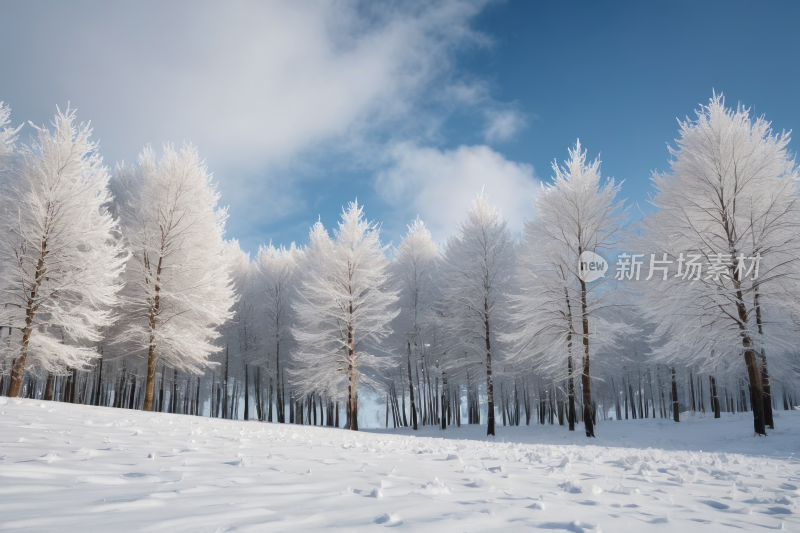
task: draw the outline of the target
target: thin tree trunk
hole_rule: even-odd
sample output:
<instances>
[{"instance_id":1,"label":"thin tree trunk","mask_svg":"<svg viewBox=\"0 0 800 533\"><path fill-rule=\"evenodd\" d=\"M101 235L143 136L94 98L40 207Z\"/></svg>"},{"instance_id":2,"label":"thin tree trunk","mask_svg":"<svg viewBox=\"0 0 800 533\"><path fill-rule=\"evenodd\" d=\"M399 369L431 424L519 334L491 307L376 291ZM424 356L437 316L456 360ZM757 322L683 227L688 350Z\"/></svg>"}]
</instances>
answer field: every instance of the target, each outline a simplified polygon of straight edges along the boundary
<instances>
[{"instance_id":1,"label":"thin tree trunk","mask_svg":"<svg viewBox=\"0 0 800 533\"><path fill-rule=\"evenodd\" d=\"M488 421L487 422L487 435L495 436L494 391L492 373L492 358L490 342L490 332L489 313L488 298L484 297L484 317L485 337L486 359L487 385Z\"/></svg>"},{"instance_id":2,"label":"thin tree trunk","mask_svg":"<svg viewBox=\"0 0 800 533\"><path fill-rule=\"evenodd\" d=\"M45 389L44 400L49 401L53 401L54 389L55 376L52 373L48 373Z\"/></svg>"},{"instance_id":3,"label":"thin tree trunk","mask_svg":"<svg viewBox=\"0 0 800 533\"><path fill-rule=\"evenodd\" d=\"M762 341L762 345L760 350L761 366L761 377L763 393L763 402L764 422L770 429L774 429L774 422L772 405L771 388L767 366L767 361L765 351L763 344L763 327L761 310L759 298L759 286L755 283L754 298L754 304L756 312L756 320L759 337Z\"/></svg>"},{"instance_id":4,"label":"thin tree trunk","mask_svg":"<svg viewBox=\"0 0 800 533\"><path fill-rule=\"evenodd\" d=\"M104 357L103 356L103 349L101 346L101 356L99 359L98 374L96 382L96 387L94 397L92 404L99 407L101 400L102 381Z\"/></svg>"},{"instance_id":5,"label":"thin tree trunk","mask_svg":"<svg viewBox=\"0 0 800 533\"><path fill-rule=\"evenodd\" d=\"M245 391L244 395L245 399L244 412L244 419L249 422L249 365L245 364Z\"/></svg>"},{"instance_id":6,"label":"thin tree trunk","mask_svg":"<svg viewBox=\"0 0 800 533\"><path fill-rule=\"evenodd\" d=\"M71 387L70 392L69 403L78 403L78 395L79 386L77 368L73 368L71 371Z\"/></svg>"},{"instance_id":7,"label":"thin tree trunk","mask_svg":"<svg viewBox=\"0 0 800 533\"><path fill-rule=\"evenodd\" d=\"M709 376L710 390L712 397L712 405L714 412L714 418L721 418L720 407L720 403L717 389L716 380L713 376Z\"/></svg>"},{"instance_id":8,"label":"thin tree trunk","mask_svg":"<svg viewBox=\"0 0 800 533\"><path fill-rule=\"evenodd\" d=\"M347 325L348 373L348 402L347 406L348 422L348 429L354 431L358 431L358 377L357 373L354 333L351 323ZM353 305L351 300L349 307L349 316L353 316Z\"/></svg>"},{"instance_id":9,"label":"thin tree trunk","mask_svg":"<svg viewBox=\"0 0 800 533\"><path fill-rule=\"evenodd\" d=\"M583 403L585 432L587 437L595 437L594 433L592 407L591 391L590 368L589 333L589 323L586 294L587 292L585 281L581 280L581 311L583 335L583 344L584 350L582 380Z\"/></svg>"},{"instance_id":10,"label":"thin tree trunk","mask_svg":"<svg viewBox=\"0 0 800 533\"><path fill-rule=\"evenodd\" d=\"M179 406L178 401L178 372L176 368L173 368L173 389L171 401L171 412L177 414Z\"/></svg>"},{"instance_id":11,"label":"thin tree trunk","mask_svg":"<svg viewBox=\"0 0 800 533\"><path fill-rule=\"evenodd\" d=\"M223 385L223 390L222 409L224 418L229 418L228 411L229 396L228 392L229 376L229 348L226 343L225 369L225 373Z\"/></svg>"},{"instance_id":12,"label":"thin tree trunk","mask_svg":"<svg viewBox=\"0 0 800 533\"><path fill-rule=\"evenodd\" d=\"M675 422L680 422L679 409L678 390L677 385L675 368L674 367L671 369L672 383L672 390L673 412L673 417Z\"/></svg>"},{"instance_id":13,"label":"thin tree trunk","mask_svg":"<svg viewBox=\"0 0 800 533\"><path fill-rule=\"evenodd\" d=\"M415 401L413 381L411 370L411 350L410 341L407 341L407 363L409 382L410 404L411 414L411 418L413 430L418 430L418 426L417 413Z\"/></svg>"}]
</instances>

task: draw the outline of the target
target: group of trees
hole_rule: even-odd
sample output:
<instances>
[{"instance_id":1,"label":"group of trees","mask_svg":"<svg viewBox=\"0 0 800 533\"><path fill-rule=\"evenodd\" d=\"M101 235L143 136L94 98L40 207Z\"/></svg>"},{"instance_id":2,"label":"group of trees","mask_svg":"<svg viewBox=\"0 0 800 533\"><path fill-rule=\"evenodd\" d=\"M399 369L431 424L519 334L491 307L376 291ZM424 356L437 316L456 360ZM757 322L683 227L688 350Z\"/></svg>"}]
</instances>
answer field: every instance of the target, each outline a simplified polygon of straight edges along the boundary
<instances>
[{"instance_id":1,"label":"group of trees","mask_svg":"<svg viewBox=\"0 0 800 533\"><path fill-rule=\"evenodd\" d=\"M396 248L381 243L379 225L366 219L361 204L349 203L332 234L317 221L304 248L262 246L254 260L223 233L227 213L195 148L165 146L160 157L147 146L133 166L117 166L114 178L102 162L87 125L76 124L75 111L58 112L52 129L41 127L30 145L18 145L7 107L0 105L0 341L2 364L0 394L230 418L327 425L359 429L359 390L365 388L386 407L384 424L398 426L485 424L490 435L498 424L560 423L572 430L582 421L587 437L594 436L596 422L610 418L680 417L681 411L752 411L756 434L774 426L773 408L794 406L799 359L796 352L800 290L795 273L800 256L797 169L785 134L773 134L765 119L751 117L748 109L728 109L716 94L693 121L682 122L669 173L653 176L652 210L633 224L617 183L601 176L599 159L589 161L579 142L534 199L531 214L518 241L487 196L479 193L448 241L438 247L422 220L416 219ZM605 277L587 276L587 255L617 259Z\"/></svg>"}]
</instances>

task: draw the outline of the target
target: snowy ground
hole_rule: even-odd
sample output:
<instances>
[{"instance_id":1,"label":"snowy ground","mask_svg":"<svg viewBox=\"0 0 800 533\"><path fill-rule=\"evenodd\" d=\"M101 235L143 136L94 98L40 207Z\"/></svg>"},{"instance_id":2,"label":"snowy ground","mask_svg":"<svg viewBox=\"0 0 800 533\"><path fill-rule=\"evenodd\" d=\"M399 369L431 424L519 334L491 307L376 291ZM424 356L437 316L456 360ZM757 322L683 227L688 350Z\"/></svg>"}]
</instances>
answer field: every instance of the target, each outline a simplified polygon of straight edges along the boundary
<instances>
[{"instance_id":1,"label":"snowy ground","mask_svg":"<svg viewBox=\"0 0 800 533\"><path fill-rule=\"evenodd\" d=\"M37 401L0 398L0 529L16 531L303 531L324 529L375 530L388 526L414 531L489 531L506 530L638 532L643 531L719 531L781 529L800 532L800 457L800 411L779 412L778 427L767 439L752 437L752 421L748 414L691 420L679 424L658 420L607 422L598 426L598 439L586 447L586 439L558 427L500 428L493 443L482 436L486 428L423 429L424 438L380 431L354 433L341 430L156 414Z\"/></svg>"}]
</instances>

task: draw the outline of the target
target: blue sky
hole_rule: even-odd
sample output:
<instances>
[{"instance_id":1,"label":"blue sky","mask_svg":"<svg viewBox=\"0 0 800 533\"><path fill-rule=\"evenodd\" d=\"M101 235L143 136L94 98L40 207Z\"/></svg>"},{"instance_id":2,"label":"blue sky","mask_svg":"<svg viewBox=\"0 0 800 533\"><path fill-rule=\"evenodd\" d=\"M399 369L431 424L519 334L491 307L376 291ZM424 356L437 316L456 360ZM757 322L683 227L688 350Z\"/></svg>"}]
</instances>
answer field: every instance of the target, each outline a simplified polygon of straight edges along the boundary
<instances>
[{"instance_id":1,"label":"blue sky","mask_svg":"<svg viewBox=\"0 0 800 533\"><path fill-rule=\"evenodd\" d=\"M328 1L219 4L208 2L65 3L3 2L0 41L0 99L11 105L13 121L49 122L56 105L77 107L80 120L91 120L107 164L133 160L144 144L195 142L218 183L224 205L229 205L228 236L238 238L246 250L255 251L262 242L305 244L309 227L319 216L327 227L334 227L343 204L357 197L371 219L382 222L385 240L397 243L406 225L419 213L441 242L451 234L470 200L483 186L517 232L524 217L534 217L530 201L540 182L551 178L550 163L564 158L577 137L593 157L601 153L603 174L624 181L623 196L641 205L647 198L651 170L668 170L668 148L678 132L676 118L688 116L716 90L724 93L729 106L740 102L772 120L774 129L791 129L800 124L796 27L800 6L797 2L556 2L460 0L389 2ZM20 136L27 141L32 129L24 128Z\"/></svg>"}]
</instances>

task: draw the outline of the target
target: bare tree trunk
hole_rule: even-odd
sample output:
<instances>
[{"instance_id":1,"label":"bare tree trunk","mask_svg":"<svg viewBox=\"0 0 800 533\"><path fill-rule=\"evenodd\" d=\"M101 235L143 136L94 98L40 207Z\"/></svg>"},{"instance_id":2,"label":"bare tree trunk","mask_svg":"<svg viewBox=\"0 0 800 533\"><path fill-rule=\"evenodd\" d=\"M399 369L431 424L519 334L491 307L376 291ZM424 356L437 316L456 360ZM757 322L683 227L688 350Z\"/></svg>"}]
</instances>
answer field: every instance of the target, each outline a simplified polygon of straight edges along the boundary
<instances>
[{"instance_id":1,"label":"bare tree trunk","mask_svg":"<svg viewBox=\"0 0 800 533\"><path fill-rule=\"evenodd\" d=\"M78 403L78 390L79 386L77 368L73 368L71 371L71 380L70 395L68 399L68 403Z\"/></svg>"},{"instance_id":2,"label":"bare tree trunk","mask_svg":"<svg viewBox=\"0 0 800 533\"><path fill-rule=\"evenodd\" d=\"M147 375L145 387L145 396L143 410L146 411L153 411L153 402L155 382L155 378L157 363L155 349L155 331L151 329L150 342L148 349L148 354Z\"/></svg>"},{"instance_id":3,"label":"bare tree trunk","mask_svg":"<svg viewBox=\"0 0 800 533\"><path fill-rule=\"evenodd\" d=\"M492 370L492 357L490 341L490 330L489 313L488 298L484 297L484 317L485 337L486 359L487 385L488 421L487 422L487 435L495 436L494 392Z\"/></svg>"},{"instance_id":4,"label":"bare tree trunk","mask_svg":"<svg viewBox=\"0 0 800 533\"><path fill-rule=\"evenodd\" d=\"M178 400L178 391L179 387L178 382L178 372L176 368L173 368L173 389L171 401L171 412L176 414L179 407Z\"/></svg>"},{"instance_id":5,"label":"bare tree trunk","mask_svg":"<svg viewBox=\"0 0 800 533\"><path fill-rule=\"evenodd\" d=\"M445 430L447 427L446 406L447 404L447 375L445 371L442 378L441 401L441 411L440 415L441 421L441 429Z\"/></svg>"},{"instance_id":6,"label":"bare tree trunk","mask_svg":"<svg viewBox=\"0 0 800 533\"><path fill-rule=\"evenodd\" d=\"M195 404L195 415L200 415L200 396L201 380L201 376L198 376L197 379L196 393Z\"/></svg>"},{"instance_id":7,"label":"bare tree trunk","mask_svg":"<svg viewBox=\"0 0 800 533\"><path fill-rule=\"evenodd\" d=\"M55 378L52 373L48 373L45 389L44 400L51 401L53 400L54 390L54 384Z\"/></svg>"},{"instance_id":8,"label":"bare tree trunk","mask_svg":"<svg viewBox=\"0 0 800 533\"><path fill-rule=\"evenodd\" d=\"M225 370L225 375L224 377L223 388L222 409L224 418L229 418L228 411L228 394L229 372L229 349L226 343Z\"/></svg>"},{"instance_id":9,"label":"bare tree trunk","mask_svg":"<svg viewBox=\"0 0 800 533\"><path fill-rule=\"evenodd\" d=\"M591 392L590 365L589 338L589 321L587 311L587 302L586 295L587 291L585 282L581 279L581 311L583 334L583 345L584 349L582 381L582 385L585 433L587 437L595 437L594 433Z\"/></svg>"},{"instance_id":10,"label":"bare tree trunk","mask_svg":"<svg viewBox=\"0 0 800 533\"><path fill-rule=\"evenodd\" d=\"M403 386L401 381L401 397L402 407L401 411L402 415L402 423L403 427L408 427L409 423L408 424L408 419L406 411L405 390ZM402 375L401 378L402 380Z\"/></svg>"},{"instance_id":11,"label":"bare tree trunk","mask_svg":"<svg viewBox=\"0 0 800 533\"><path fill-rule=\"evenodd\" d=\"M348 369L348 402L347 406L348 422L348 429L354 431L358 431L358 377L357 372L354 333L352 325L348 325L347 330ZM353 316L353 306L351 301L350 306L350 316Z\"/></svg>"},{"instance_id":12,"label":"bare tree trunk","mask_svg":"<svg viewBox=\"0 0 800 533\"><path fill-rule=\"evenodd\" d=\"M49 252L47 249L47 238L42 239L41 250L34 276L34 282L30 294L26 303L25 316L25 328L24 326L20 350L20 356L14 363L12 367L10 387L8 394L9 397L18 397L25 371L25 363L29 344L33 329L33 320L35 315L38 310L40 303L36 301L39 289L46 273L45 260Z\"/></svg>"},{"instance_id":13,"label":"bare tree trunk","mask_svg":"<svg viewBox=\"0 0 800 533\"><path fill-rule=\"evenodd\" d=\"M716 381L713 376L709 376L710 390L712 406L714 413L714 418L721 418L720 409L720 404L718 396Z\"/></svg>"},{"instance_id":14,"label":"bare tree trunk","mask_svg":"<svg viewBox=\"0 0 800 533\"><path fill-rule=\"evenodd\" d=\"M677 385L676 374L674 366L671 370L672 382L672 389L673 411L673 416L675 423L680 421L679 409L678 390Z\"/></svg>"},{"instance_id":15,"label":"bare tree trunk","mask_svg":"<svg viewBox=\"0 0 800 533\"><path fill-rule=\"evenodd\" d=\"M160 278L162 273L163 261L163 256L159 256L154 285L155 294L149 306L149 324L150 332L148 350L148 363L145 390L145 399L143 409L145 411L152 411L153 395L157 362L156 351L156 334L157 322L160 311ZM150 261L146 259L146 264L149 270Z\"/></svg>"},{"instance_id":16,"label":"bare tree trunk","mask_svg":"<svg viewBox=\"0 0 800 533\"><path fill-rule=\"evenodd\" d=\"M413 379L411 371L411 350L410 341L407 341L407 365L409 381L410 405L412 426L414 430L418 430L418 424L417 415L414 392Z\"/></svg>"},{"instance_id":17,"label":"bare tree trunk","mask_svg":"<svg viewBox=\"0 0 800 533\"><path fill-rule=\"evenodd\" d=\"M569 431L575 431L575 421L576 417L575 406L575 388L573 374L573 360L572 355L568 355L568 413L567 417L568 419ZM568 339L568 349L571 353L571 333Z\"/></svg>"},{"instance_id":18,"label":"bare tree trunk","mask_svg":"<svg viewBox=\"0 0 800 533\"><path fill-rule=\"evenodd\" d=\"M627 377L628 389L628 393L630 400L631 414L633 419L637 419L636 402L636 398L633 392L631 381L630 374L629 372Z\"/></svg>"},{"instance_id":19,"label":"bare tree trunk","mask_svg":"<svg viewBox=\"0 0 800 533\"><path fill-rule=\"evenodd\" d=\"M244 410L244 420L249 421L249 365L245 364L245 390L244 395L245 399Z\"/></svg>"},{"instance_id":20,"label":"bare tree trunk","mask_svg":"<svg viewBox=\"0 0 800 533\"><path fill-rule=\"evenodd\" d=\"M569 323L569 330L567 338L568 368L568 415L569 431L574 431L576 418L575 403L574 369L573 362L572 352L573 332L571 306L568 290L564 286L564 292L567 309L567 319Z\"/></svg>"},{"instance_id":21,"label":"bare tree trunk","mask_svg":"<svg viewBox=\"0 0 800 533\"><path fill-rule=\"evenodd\" d=\"M101 356L99 360L98 373L96 383L96 387L94 397L92 404L99 407L101 400L102 381L104 357L103 356L103 350L101 346Z\"/></svg>"},{"instance_id":22,"label":"bare tree trunk","mask_svg":"<svg viewBox=\"0 0 800 533\"><path fill-rule=\"evenodd\" d=\"M162 369L160 386L159 399L158 411L163 413L165 391L164 386L165 388L166 374L166 366L162 364Z\"/></svg>"},{"instance_id":23,"label":"bare tree trunk","mask_svg":"<svg viewBox=\"0 0 800 533\"><path fill-rule=\"evenodd\" d=\"M280 343L278 339L276 343L276 397L277 421L280 423L285 423L285 405L284 407L285 399L284 394L285 386L282 380L283 376L280 363ZM272 396L270 392L270 403L268 407L271 415L272 409ZM270 384L272 378L270 376Z\"/></svg>"},{"instance_id":24,"label":"bare tree trunk","mask_svg":"<svg viewBox=\"0 0 800 533\"><path fill-rule=\"evenodd\" d=\"M763 405L764 421L767 426L774 430L774 422L771 399L771 389L765 351L763 344L763 329L762 316L759 295L759 286L756 282L754 289L754 305L756 313L756 320L759 337L762 341L762 345L760 350L761 366L761 376L763 395Z\"/></svg>"},{"instance_id":25,"label":"bare tree trunk","mask_svg":"<svg viewBox=\"0 0 800 533\"><path fill-rule=\"evenodd\" d=\"M639 382L640 404L640 412L643 407L644 411L641 417L645 419L649 417L649 403L646 390L646 383L644 386L642 383L641 376L641 372L639 369Z\"/></svg>"}]
</instances>

